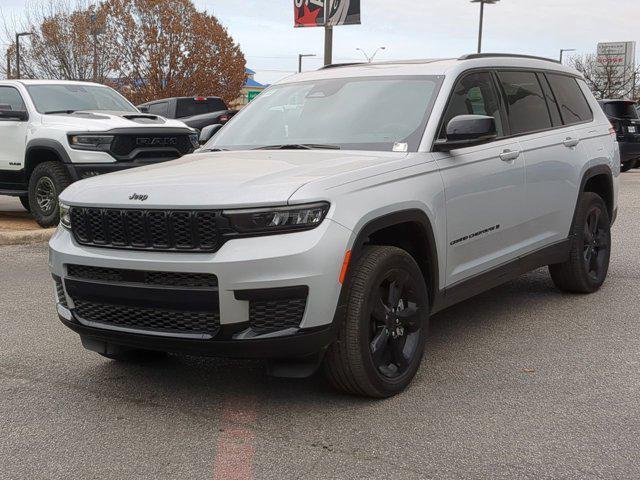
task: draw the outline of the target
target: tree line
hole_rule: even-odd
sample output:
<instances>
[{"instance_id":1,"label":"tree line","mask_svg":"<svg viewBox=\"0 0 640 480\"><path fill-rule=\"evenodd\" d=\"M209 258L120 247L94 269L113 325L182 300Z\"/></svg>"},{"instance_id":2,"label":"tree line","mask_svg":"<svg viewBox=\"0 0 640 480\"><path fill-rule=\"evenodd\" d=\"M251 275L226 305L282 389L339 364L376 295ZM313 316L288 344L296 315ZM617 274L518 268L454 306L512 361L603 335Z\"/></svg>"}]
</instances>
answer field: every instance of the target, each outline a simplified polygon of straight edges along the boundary
<instances>
[{"instance_id":1,"label":"tree line","mask_svg":"<svg viewBox=\"0 0 640 480\"><path fill-rule=\"evenodd\" d=\"M30 36L20 42L20 73L22 78L55 79L90 81L107 84L115 88L136 104L163 97L202 95L216 95L229 102L238 98L245 81L246 60L239 46L214 15L198 10L191 0L105 0L90 3L86 0L51 0L30 3L20 20L4 18L4 40L8 46L6 58L0 60L0 71L8 78L16 78L15 32L31 32Z\"/></svg>"}]
</instances>

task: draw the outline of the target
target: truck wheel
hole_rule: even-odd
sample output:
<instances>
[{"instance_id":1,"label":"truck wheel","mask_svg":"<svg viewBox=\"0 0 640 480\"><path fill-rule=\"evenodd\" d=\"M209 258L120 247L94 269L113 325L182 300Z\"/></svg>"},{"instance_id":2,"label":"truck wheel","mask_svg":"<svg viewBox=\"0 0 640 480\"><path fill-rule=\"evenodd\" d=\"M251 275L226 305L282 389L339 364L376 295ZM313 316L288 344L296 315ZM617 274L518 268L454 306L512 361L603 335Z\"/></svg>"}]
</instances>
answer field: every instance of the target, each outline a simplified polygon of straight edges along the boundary
<instances>
[{"instance_id":1,"label":"truck wheel","mask_svg":"<svg viewBox=\"0 0 640 480\"><path fill-rule=\"evenodd\" d=\"M24 208L29 212L31 211L30 202L29 204L29 199L28 195L24 195L19 197L21 203Z\"/></svg>"},{"instance_id":2,"label":"truck wheel","mask_svg":"<svg viewBox=\"0 0 640 480\"><path fill-rule=\"evenodd\" d=\"M608 272L611 244L611 225L607 208L602 198L596 193L586 192L582 195L571 231L572 235L569 260L565 263L548 266L554 284L562 291L574 293L592 293L598 290L604 282Z\"/></svg>"},{"instance_id":3,"label":"truck wheel","mask_svg":"<svg viewBox=\"0 0 640 480\"><path fill-rule=\"evenodd\" d=\"M58 197L63 190L72 183L72 181L66 169L62 163L52 161L42 163L36 166L29 180L29 196L30 210L34 218L39 225L44 228L55 227L59 222L59 212Z\"/></svg>"},{"instance_id":4,"label":"truck wheel","mask_svg":"<svg viewBox=\"0 0 640 480\"><path fill-rule=\"evenodd\" d=\"M329 348L325 358L324 369L326 377L333 386L339 390L352 394L377 398L386 398L402 392L410 383L419 368L423 356L428 326L429 310L429 299L424 277L414 259L405 251L394 247L375 246L366 248L352 271L349 288L346 317L340 327L337 341Z\"/></svg>"}]
</instances>

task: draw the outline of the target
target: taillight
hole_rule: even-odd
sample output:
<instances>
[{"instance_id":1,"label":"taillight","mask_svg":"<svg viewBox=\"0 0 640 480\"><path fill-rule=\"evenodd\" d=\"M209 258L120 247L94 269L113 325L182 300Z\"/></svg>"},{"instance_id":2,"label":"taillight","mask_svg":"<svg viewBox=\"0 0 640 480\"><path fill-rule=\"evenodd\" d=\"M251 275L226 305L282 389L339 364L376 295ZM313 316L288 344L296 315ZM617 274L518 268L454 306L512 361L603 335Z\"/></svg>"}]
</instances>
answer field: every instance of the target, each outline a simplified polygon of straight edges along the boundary
<instances>
[{"instance_id":1,"label":"taillight","mask_svg":"<svg viewBox=\"0 0 640 480\"><path fill-rule=\"evenodd\" d=\"M230 119L229 118L227 115L223 115L219 117L219 120L222 122L226 122Z\"/></svg>"},{"instance_id":2,"label":"taillight","mask_svg":"<svg viewBox=\"0 0 640 480\"><path fill-rule=\"evenodd\" d=\"M194 101L205 101L208 99L205 97L194 97Z\"/></svg>"},{"instance_id":3,"label":"taillight","mask_svg":"<svg viewBox=\"0 0 640 480\"><path fill-rule=\"evenodd\" d=\"M616 129L612 127L609 130L610 135L612 135L614 137L618 136L617 135Z\"/></svg>"}]
</instances>

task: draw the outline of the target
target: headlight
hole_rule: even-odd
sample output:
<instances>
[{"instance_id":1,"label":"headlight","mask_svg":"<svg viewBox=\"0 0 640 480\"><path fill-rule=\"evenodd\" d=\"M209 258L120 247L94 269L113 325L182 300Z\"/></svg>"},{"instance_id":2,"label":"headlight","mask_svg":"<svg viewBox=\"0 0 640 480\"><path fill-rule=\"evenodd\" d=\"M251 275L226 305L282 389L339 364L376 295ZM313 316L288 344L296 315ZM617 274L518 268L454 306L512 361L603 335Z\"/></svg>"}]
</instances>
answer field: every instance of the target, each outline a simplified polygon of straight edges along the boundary
<instances>
[{"instance_id":1,"label":"headlight","mask_svg":"<svg viewBox=\"0 0 640 480\"><path fill-rule=\"evenodd\" d=\"M287 231L295 231L313 229L322 223L329 209L329 203L322 203L285 207L244 210L224 210L223 215L229 219L232 227L238 232L244 234L260 234L279 233Z\"/></svg>"},{"instance_id":2,"label":"headlight","mask_svg":"<svg viewBox=\"0 0 640 480\"><path fill-rule=\"evenodd\" d=\"M108 151L114 138L112 135L102 135L80 134L78 135L69 135L68 140L71 148L83 150Z\"/></svg>"},{"instance_id":3,"label":"headlight","mask_svg":"<svg viewBox=\"0 0 640 480\"><path fill-rule=\"evenodd\" d=\"M71 229L71 224L70 207L62 203L59 204L60 212L60 225L64 227L64 228Z\"/></svg>"},{"instance_id":4,"label":"headlight","mask_svg":"<svg viewBox=\"0 0 640 480\"><path fill-rule=\"evenodd\" d=\"M189 134L189 138L194 149L200 148L199 139L199 135L196 133L191 133L193 134Z\"/></svg>"}]
</instances>

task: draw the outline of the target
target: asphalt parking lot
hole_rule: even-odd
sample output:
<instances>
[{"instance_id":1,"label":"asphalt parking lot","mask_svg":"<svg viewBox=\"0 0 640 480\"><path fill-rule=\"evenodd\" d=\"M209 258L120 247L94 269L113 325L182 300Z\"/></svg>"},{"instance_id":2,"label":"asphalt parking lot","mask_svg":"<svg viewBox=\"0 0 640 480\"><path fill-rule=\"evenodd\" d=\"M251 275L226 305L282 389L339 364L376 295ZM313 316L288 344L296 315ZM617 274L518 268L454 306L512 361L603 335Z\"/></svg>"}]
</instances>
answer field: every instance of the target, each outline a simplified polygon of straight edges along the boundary
<instances>
[{"instance_id":1,"label":"asphalt parking lot","mask_svg":"<svg viewBox=\"0 0 640 480\"><path fill-rule=\"evenodd\" d=\"M555 290L545 270L539 270L433 317L427 357L411 388L404 394L386 401L363 400L334 393L318 378L301 381L276 380L265 376L262 362L174 357L136 366L113 363L82 349L76 335L61 326L54 313L52 282L47 269L46 245L0 247L0 309L3 329L0 338L0 478L5 479L231 479L524 478L537 479L640 478L640 297L637 290L640 279L640 173L623 174L619 219L614 229L614 249L609 279L601 291L591 296L565 296Z\"/></svg>"}]
</instances>

